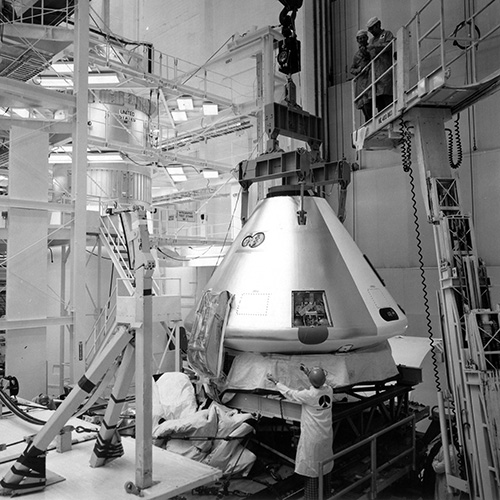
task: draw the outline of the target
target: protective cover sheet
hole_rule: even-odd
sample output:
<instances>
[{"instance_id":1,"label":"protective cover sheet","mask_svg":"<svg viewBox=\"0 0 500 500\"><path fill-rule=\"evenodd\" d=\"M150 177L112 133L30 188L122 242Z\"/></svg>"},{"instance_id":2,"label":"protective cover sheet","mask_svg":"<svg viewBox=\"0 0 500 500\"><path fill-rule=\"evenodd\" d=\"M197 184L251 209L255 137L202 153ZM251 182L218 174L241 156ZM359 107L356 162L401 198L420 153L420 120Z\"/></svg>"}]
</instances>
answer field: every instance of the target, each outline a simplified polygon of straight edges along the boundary
<instances>
[{"instance_id":1,"label":"protective cover sheet","mask_svg":"<svg viewBox=\"0 0 500 500\"><path fill-rule=\"evenodd\" d=\"M224 334L231 303L233 297L227 290L219 293L208 290L203 295L198 306L194 324L188 344L188 359L191 365L201 377L217 379L220 375Z\"/></svg>"},{"instance_id":2,"label":"protective cover sheet","mask_svg":"<svg viewBox=\"0 0 500 500\"><path fill-rule=\"evenodd\" d=\"M275 390L274 385L267 380L266 374L270 373L281 382L290 387L296 389L308 388L310 384L306 375L300 368L301 363L310 368L318 365L327 371L327 383L335 388L346 387L361 383L382 381L398 375L398 370L392 355L390 344L386 341L374 348L341 354L295 355L244 353L237 356L234 360L227 378L227 385L224 391L254 391L260 389Z\"/></svg>"}]
</instances>

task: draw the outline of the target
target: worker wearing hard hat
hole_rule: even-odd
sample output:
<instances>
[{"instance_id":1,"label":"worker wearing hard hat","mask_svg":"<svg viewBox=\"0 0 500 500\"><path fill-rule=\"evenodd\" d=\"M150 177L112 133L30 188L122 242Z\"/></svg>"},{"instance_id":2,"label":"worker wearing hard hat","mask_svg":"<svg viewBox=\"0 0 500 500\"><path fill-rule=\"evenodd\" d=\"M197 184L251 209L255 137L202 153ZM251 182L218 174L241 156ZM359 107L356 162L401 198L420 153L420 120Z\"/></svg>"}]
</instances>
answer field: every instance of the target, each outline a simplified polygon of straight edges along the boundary
<instances>
[{"instance_id":1,"label":"worker wearing hard hat","mask_svg":"<svg viewBox=\"0 0 500 500\"><path fill-rule=\"evenodd\" d=\"M364 92L370 84L371 78L371 74L369 65L371 58L368 48L368 31L364 30L359 30L356 35L356 39L358 43L358 50L355 54L353 60L350 70L351 74L356 77L355 86L355 93L354 100L356 107L362 111L366 121L372 118L372 95L371 90Z\"/></svg>"},{"instance_id":2,"label":"worker wearing hard hat","mask_svg":"<svg viewBox=\"0 0 500 500\"><path fill-rule=\"evenodd\" d=\"M320 366L309 369L302 365L301 370L305 372L312 386L308 389L294 390L287 387L270 374L266 376L286 398L302 404L300 433L295 462L295 472L306 477L304 500L316 500L318 496L319 463L333 458L333 442L332 409L333 392L331 386L325 385L326 379L325 371ZM333 468L333 459L323 467L325 497L329 495L329 474Z\"/></svg>"},{"instance_id":3,"label":"worker wearing hard hat","mask_svg":"<svg viewBox=\"0 0 500 500\"><path fill-rule=\"evenodd\" d=\"M374 65L376 85L375 91L376 95L376 106L378 111L380 111L389 105L393 99L393 76L391 67L393 64L393 50L388 46L394 39L392 32L388 30L382 29L380 20L376 17L372 17L367 23L367 29L372 36L372 38L368 45L368 50Z\"/></svg>"}]
</instances>

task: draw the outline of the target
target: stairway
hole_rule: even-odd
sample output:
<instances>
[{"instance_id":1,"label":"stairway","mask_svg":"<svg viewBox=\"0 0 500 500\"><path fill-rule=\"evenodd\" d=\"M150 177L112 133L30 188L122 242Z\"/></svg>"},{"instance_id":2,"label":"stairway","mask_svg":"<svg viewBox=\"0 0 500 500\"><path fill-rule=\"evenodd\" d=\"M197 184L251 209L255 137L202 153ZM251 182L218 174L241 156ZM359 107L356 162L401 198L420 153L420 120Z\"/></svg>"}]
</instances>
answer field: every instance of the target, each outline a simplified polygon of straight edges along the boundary
<instances>
[{"instance_id":1,"label":"stairway","mask_svg":"<svg viewBox=\"0 0 500 500\"><path fill-rule=\"evenodd\" d=\"M135 291L134 262L134 251L130 242L132 229L123 214L117 214L113 215L108 214L101 216L101 224L99 230L102 243L114 265L114 268L131 296Z\"/></svg>"}]
</instances>

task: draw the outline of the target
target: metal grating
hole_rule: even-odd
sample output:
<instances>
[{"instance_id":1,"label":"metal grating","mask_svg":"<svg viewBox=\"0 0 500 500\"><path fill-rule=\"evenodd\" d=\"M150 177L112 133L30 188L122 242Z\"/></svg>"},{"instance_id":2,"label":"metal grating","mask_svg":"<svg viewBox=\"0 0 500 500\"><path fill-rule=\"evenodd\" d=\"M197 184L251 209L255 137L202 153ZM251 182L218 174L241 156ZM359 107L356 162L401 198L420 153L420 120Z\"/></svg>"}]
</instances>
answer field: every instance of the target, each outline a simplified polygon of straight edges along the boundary
<instances>
[{"instance_id":1,"label":"metal grating","mask_svg":"<svg viewBox=\"0 0 500 500\"><path fill-rule=\"evenodd\" d=\"M12 62L6 67L0 71L0 76L26 82L43 71L49 65L49 59L43 58L40 53L32 50L29 50L20 57Z\"/></svg>"}]
</instances>

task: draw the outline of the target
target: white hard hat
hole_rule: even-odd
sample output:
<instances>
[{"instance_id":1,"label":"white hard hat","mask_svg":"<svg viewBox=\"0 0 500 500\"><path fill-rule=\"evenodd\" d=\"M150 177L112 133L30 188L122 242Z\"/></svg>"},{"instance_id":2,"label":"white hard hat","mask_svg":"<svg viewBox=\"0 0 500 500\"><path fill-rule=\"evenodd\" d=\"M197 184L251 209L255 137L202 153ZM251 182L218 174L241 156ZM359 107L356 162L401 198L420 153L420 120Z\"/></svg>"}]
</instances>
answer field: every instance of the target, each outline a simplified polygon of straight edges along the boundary
<instances>
[{"instance_id":1,"label":"white hard hat","mask_svg":"<svg viewBox=\"0 0 500 500\"><path fill-rule=\"evenodd\" d=\"M369 28L380 22L379 18L377 17L373 17L369 19L366 26Z\"/></svg>"}]
</instances>

